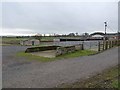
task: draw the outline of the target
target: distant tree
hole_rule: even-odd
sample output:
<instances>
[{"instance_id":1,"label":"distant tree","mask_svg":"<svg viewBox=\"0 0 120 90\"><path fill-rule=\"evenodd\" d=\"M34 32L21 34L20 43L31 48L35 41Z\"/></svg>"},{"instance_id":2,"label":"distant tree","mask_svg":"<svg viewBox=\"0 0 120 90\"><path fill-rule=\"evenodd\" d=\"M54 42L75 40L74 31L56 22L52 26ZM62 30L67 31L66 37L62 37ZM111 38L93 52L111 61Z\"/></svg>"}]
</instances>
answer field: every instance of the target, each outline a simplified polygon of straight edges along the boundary
<instances>
[{"instance_id":1,"label":"distant tree","mask_svg":"<svg viewBox=\"0 0 120 90\"><path fill-rule=\"evenodd\" d=\"M76 36L79 36L77 32L76 31Z\"/></svg>"},{"instance_id":2,"label":"distant tree","mask_svg":"<svg viewBox=\"0 0 120 90\"><path fill-rule=\"evenodd\" d=\"M75 35L75 33L69 33L68 36L74 37Z\"/></svg>"},{"instance_id":3,"label":"distant tree","mask_svg":"<svg viewBox=\"0 0 120 90\"><path fill-rule=\"evenodd\" d=\"M85 36L89 36L89 33L85 33Z\"/></svg>"},{"instance_id":4,"label":"distant tree","mask_svg":"<svg viewBox=\"0 0 120 90\"><path fill-rule=\"evenodd\" d=\"M83 39L87 39L89 37L89 33L83 33L82 36Z\"/></svg>"},{"instance_id":5,"label":"distant tree","mask_svg":"<svg viewBox=\"0 0 120 90\"><path fill-rule=\"evenodd\" d=\"M83 33L83 35L81 36L88 37L89 35L89 33L85 33L87 32Z\"/></svg>"}]
</instances>

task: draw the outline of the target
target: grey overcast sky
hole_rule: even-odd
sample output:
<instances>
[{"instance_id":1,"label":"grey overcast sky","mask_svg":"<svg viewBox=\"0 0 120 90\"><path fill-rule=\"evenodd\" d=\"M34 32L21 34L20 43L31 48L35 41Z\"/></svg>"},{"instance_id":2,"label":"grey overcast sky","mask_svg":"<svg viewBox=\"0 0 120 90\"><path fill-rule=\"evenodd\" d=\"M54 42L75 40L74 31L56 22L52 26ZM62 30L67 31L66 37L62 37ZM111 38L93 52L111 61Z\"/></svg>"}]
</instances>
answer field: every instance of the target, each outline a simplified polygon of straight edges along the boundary
<instances>
[{"instance_id":1,"label":"grey overcast sky","mask_svg":"<svg viewBox=\"0 0 120 90\"><path fill-rule=\"evenodd\" d=\"M67 34L73 32L77 32L80 34L84 33L85 32L92 33L96 31L100 31L104 32L104 21L108 21L108 25L107 32L117 32L118 28L118 3L116 2L2 2L2 25L0 22L0 28L2 28L2 35L29 35L38 33L43 34L51 34L55 33L60 34Z\"/></svg>"}]
</instances>

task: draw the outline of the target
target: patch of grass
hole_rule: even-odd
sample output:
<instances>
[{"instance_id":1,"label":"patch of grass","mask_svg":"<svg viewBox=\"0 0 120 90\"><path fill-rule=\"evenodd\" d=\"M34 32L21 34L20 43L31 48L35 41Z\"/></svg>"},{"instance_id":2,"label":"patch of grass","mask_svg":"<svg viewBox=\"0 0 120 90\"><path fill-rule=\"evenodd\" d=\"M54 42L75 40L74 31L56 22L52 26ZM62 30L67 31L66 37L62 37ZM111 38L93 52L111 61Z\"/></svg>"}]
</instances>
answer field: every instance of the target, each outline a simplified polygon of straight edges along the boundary
<instances>
[{"instance_id":1,"label":"patch of grass","mask_svg":"<svg viewBox=\"0 0 120 90\"><path fill-rule=\"evenodd\" d=\"M118 88L119 87L120 89L119 85L120 87L120 82L117 80L113 80L111 84L112 87L114 88Z\"/></svg>"},{"instance_id":2,"label":"patch of grass","mask_svg":"<svg viewBox=\"0 0 120 90\"><path fill-rule=\"evenodd\" d=\"M19 44L21 40L25 40L29 38L22 38L10 37L5 37L3 38L2 39L2 44L8 44L19 45Z\"/></svg>"},{"instance_id":3,"label":"patch of grass","mask_svg":"<svg viewBox=\"0 0 120 90\"><path fill-rule=\"evenodd\" d=\"M78 82L72 83L68 83L57 86L60 88L119 88L120 90L119 84L120 86L120 82L118 82L118 76L119 78L118 70L120 70L120 67L119 69L117 65L116 67L112 67L109 69L105 70L101 73L98 74L86 79L80 80Z\"/></svg>"},{"instance_id":4,"label":"patch of grass","mask_svg":"<svg viewBox=\"0 0 120 90\"><path fill-rule=\"evenodd\" d=\"M50 61L63 59L72 58L76 57L85 56L91 55L96 53L96 51L86 50L82 50L78 51L66 54L58 56L59 57L51 58L43 57L35 55L33 55L30 53L21 52L17 53L17 56L21 57L25 57L27 59L31 60L35 60L45 62Z\"/></svg>"},{"instance_id":5,"label":"patch of grass","mask_svg":"<svg viewBox=\"0 0 120 90\"><path fill-rule=\"evenodd\" d=\"M29 60L35 60L45 62L53 60L52 58L43 57L35 55L33 55L29 53L22 52L18 52L17 55L19 57L23 57Z\"/></svg>"},{"instance_id":6,"label":"patch of grass","mask_svg":"<svg viewBox=\"0 0 120 90\"><path fill-rule=\"evenodd\" d=\"M58 58L72 58L82 56L86 56L98 53L96 51L86 50L81 50L79 51L78 51L71 53L66 54L58 56Z\"/></svg>"},{"instance_id":7,"label":"patch of grass","mask_svg":"<svg viewBox=\"0 0 120 90\"><path fill-rule=\"evenodd\" d=\"M10 46L12 44L0 44L0 46Z\"/></svg>"}]
</instances>

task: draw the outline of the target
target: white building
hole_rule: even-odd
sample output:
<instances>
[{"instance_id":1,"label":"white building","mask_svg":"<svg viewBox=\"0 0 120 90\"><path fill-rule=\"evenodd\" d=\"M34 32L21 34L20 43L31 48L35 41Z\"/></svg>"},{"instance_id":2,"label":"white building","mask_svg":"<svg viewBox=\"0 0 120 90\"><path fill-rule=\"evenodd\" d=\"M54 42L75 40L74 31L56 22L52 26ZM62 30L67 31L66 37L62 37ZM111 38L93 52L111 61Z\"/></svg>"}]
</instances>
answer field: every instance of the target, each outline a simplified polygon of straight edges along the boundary
<instances>
[{"instance_id":1,"label":"white building","mask_svg":"<svg viewBox=\"0 0 120 90\"><path fill-rule=\"evenodd\" d=\"M36 39L27 39L29 40L24 40L20 41L20 44L23 45L39 45L40 43L40 41Z\"/></svg>"}]
</instances>

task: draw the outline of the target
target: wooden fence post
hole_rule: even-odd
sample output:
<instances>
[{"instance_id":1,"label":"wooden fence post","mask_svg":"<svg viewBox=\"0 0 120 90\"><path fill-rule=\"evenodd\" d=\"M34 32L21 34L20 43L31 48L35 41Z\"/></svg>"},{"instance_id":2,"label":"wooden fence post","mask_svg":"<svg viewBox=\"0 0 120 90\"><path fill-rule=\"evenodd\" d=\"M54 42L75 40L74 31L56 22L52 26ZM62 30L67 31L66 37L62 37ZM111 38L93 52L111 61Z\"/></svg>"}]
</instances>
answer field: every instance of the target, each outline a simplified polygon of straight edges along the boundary
<instances>
[{"instance_id":1,"label":"wooden fence post","mask_svg":"<svg viewBox=\"0 0 120 90\"><path fill-rule=\"evenodd\" d=\"M116 40L117 42L117 47L118 45L118 40Z\"/></svg>"},{"instance_id":2,"label":"wooden fence post","mask_svg":"<svg viewBox=\"0 0 120 90\"><path fill-rule=\"evenodd\" d=\"M105 41L103 41L103 50L104 52Z\"/></svg>"},{"instance_id":3,"label":"wooden fence post","mask_svg":"<svg viewBox=\"0 0 120 90\"><path fill-rule=\"evenodd\" d=\"M110 48L112 48L112 41L110 41Z\"/></svg>"},{"instance_id":4,"label":"wooden fence post","mask_svg":"<svg viewBox=\"0 0 120 90\"><path fill-rule=\"evenodd\" d=\"M110 44L111 45L110 39L108 42L110 42L108 44L109 48L111 48Z\"/></svg>"},{"instance_id":5,"label":"wooden fence post","mask_svg":"<svg viewBox=\"0 0 120 90\"><path fill-rule=\"evenodd\" d=\"M98 52L100 52L100 46L101 48L100 42L98 42Z\"/></svg>"},{"instance_id":6,"label":"wooden fence post","mask_svg":"<svg viewBox=\"0 0 120 90\"><path fill-rule=\"evenodd\" d=\"M82 44L82 48L80 49L84 50L84 44Z\"/></svg>"},{"instance_id":7,"label":"wooden fence post","mask_svg":"<svg viewBox=\"0 0 120 90\"><path fill-rule=\"evenodd\" d=\"M107 50L108 48L108 40L106 44L107 44Z\"/></svg>"},{"instance_id":8,"label":"wooden fence post","mask_svg":"<svg viewBox=\"0 0 120 90\"><path fill-rule=\"evenodd\" d=\"M115 46L117 46L117 39L116 42Z\"/></svg>"},{"instance_id":9,"label":"wooden fence post","mask_svg":"<svg viewBox=\"0 0 120 90\"><path fill-rule=\"evenodd\" d=\"M108 48L110 48L110 41L108 41Z\"/></svg>"},{"instance_id":10,"label":"wooden fence post","mask_svg":"<svg viewBox=\"0 0 120 90\"><path fill-rule=\"evenodd\" d=\"M113 47L112 46L111 41L109 41L109 48Z\"/></svg>"},{"instance_id":11,"label":"wooden fence post","mask_svg":"<svg viewBox=\"0 0 120 90\"><path fill-rule=\"evenodd\" d=\"M113 48L115 45L115 41L113 39Z\"/></svg>"},{"instance_id":12,"label":"wooden fence post","mask_svg":"<svg viewBox=\"0 0 120 90\"><path fill-rule=\"evenodd\" d=\"M112 42L112 48L113 46L113 40Z\"/></svg>"},{"instance_id":13,"label":"wooden fence post","mask_svg":"<svg viewBox=\"0 0 120 90\"><path fill-rule=\"evenodd\" d=\"M118 40L118 47L120 44L120 40Z\"/></svg>"},{"instance_id":14,"label":"wooden fence post","mask_svg":"<svg viewBox=\"0 0 120 90\"><path fill-rule=\"evenodd\" d=\"M106 41L105 44L105 50L109 49L108 48L108 41Z\"/></svg>"},{"instance_id":15,"label":"wooden fence post","mask_svg":"<svg viewBox=\"0 0 120 90\"><path fill-rule=\"evenodd\" d=\"M115 47L117 44L115 39L115 41Z\"/></svg>"},{"instance_id":16,"label":"wooden fence post","mask_svg":"<svg viewBox=\"0 0 120 90\"><path fill-rule=\"evenodd\" d=\"M118 47L120 44L120 42L119 44L120 40L116 40L118 41Z\"/></svg>"}]
</instances>

